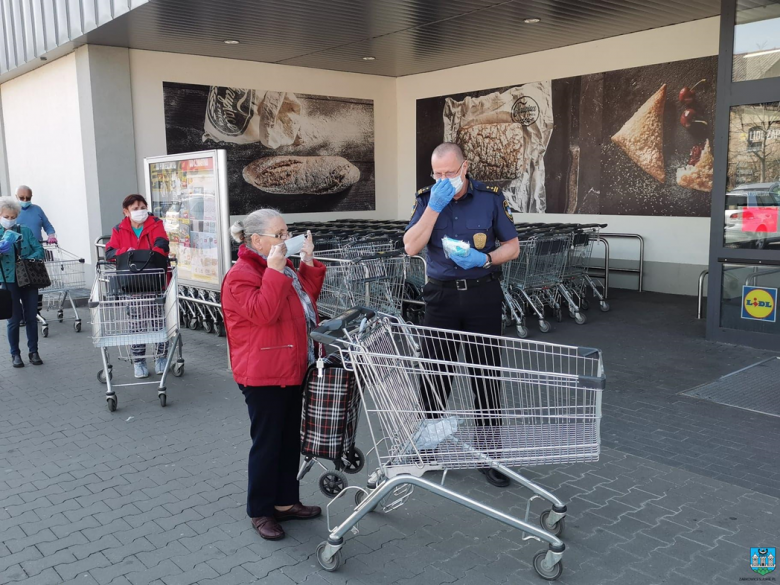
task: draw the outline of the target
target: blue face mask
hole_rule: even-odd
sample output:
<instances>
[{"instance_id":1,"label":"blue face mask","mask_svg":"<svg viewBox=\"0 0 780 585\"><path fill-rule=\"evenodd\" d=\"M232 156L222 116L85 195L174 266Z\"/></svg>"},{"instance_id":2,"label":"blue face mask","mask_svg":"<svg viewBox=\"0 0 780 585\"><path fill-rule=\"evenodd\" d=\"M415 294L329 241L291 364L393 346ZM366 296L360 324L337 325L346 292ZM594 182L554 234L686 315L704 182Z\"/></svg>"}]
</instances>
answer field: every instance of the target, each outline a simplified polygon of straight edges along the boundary
<instances>
[{"instance_id":1,"label":"blue face mask","mask_svg":"<svg viewBox=\"0 0 780 585\"><path fill-rule=\"evenodd\" d=\"M31 202L29 201L24 201L22 202L21 203L21 207L24 209L26 209L30 207L31 206Z\"/></svg>"}]
</instances>

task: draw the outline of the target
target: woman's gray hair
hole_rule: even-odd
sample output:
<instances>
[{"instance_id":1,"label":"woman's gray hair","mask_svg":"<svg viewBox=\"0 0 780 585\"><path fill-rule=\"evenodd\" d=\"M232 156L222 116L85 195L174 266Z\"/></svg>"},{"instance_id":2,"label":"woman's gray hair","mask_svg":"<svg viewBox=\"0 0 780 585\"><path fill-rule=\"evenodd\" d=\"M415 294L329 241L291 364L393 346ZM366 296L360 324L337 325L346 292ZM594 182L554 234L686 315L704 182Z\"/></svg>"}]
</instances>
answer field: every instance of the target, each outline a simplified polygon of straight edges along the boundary
<instances>
[{"instance_id":1,"label":"woman's gray hair","mask_svg":"<svg viewBox=\"0 0 780 585\"><path fill-rule=\"evenodd\" d=\"M246 216L243 220L235 222L230 228L231 236L236 242L245 244L251 248L251 236L255 234L260 234L267 233L269 224L278 217L282 217L280 212L276 209L272 208L263 208L257 210Z\"/></svg>"},{"instance_id":2,"label":"woman's gray hair","mask_svg":"<svg viewBox=\"0 0 780 585\"><path fill-rule=\"evenodd\" d=\"M0 214L4 210L9 210L14 213L18 216L21 211L21 206L18 200L14 198L10 197L0 197Z\"/></svg>"}]
</instances>

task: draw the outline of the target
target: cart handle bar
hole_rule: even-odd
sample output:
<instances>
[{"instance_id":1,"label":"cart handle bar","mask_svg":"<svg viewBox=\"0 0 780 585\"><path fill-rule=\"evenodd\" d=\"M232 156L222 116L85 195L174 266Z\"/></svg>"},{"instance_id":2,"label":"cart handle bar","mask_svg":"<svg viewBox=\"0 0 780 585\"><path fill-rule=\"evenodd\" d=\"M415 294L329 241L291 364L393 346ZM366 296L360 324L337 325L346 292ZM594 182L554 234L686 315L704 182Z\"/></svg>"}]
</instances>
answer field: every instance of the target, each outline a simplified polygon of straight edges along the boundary
<instances>
[{"instance_id":1,"label":"cart handle bar","mask_svg":"<svg viewBox=\"0 0 780 585\"><path fill-rule=\"evenodd\" d=\"M371 309L363 307L355 307L348 310L337 317L323 322L309 334L311 338L319 343L328 344L338 339L333 333L343 331L349 327L349 325L359 319L365 318L369 319L374 317L376 313Z\"/></svg>"}]
</instances>

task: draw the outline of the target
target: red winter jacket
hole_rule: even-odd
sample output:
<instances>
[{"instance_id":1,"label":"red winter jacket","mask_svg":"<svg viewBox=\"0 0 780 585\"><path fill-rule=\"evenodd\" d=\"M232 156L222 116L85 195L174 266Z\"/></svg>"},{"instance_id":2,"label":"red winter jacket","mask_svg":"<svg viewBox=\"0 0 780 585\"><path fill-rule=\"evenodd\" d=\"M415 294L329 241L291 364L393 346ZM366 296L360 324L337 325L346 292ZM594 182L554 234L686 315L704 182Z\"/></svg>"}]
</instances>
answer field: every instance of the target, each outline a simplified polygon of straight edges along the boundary
<instances>
[{"instance_id":1,"label":"red winter jacket","mask_svg":"<svg viewBox=\"0 0 780 585\"><path fill-rule=\"evenodd\" d=\"M111 238L107 243L105 250L106 260L113 262L116 256L125 253L131 248L138 250L153 250L167 257L169 253L169 240L162 220L150 214L143 225L142 234L138 238L133 230L129 217L125 217L120 223L113 228Z\"/></svg>"},{"instance_id":2,"label":"red winter jacket","mask_svg":"<svg viewBox=\"0 0 780 585\"><path fill-rule=\"evenodd\" d=\"M239 249L239 260L229 271L222 284L221 301L230 351L231 364L235 381L246 386L276 386L301 385L308 366L308 344L305 314L291 278L273 269L268 269L266 260L243 245ZM308 294L315 308L323 284L326 267L314 260L314 267L301 263L297 273L302 286ZM292 268L292 263L288 260L286 264Z\"/></svg>"}]
</instances>

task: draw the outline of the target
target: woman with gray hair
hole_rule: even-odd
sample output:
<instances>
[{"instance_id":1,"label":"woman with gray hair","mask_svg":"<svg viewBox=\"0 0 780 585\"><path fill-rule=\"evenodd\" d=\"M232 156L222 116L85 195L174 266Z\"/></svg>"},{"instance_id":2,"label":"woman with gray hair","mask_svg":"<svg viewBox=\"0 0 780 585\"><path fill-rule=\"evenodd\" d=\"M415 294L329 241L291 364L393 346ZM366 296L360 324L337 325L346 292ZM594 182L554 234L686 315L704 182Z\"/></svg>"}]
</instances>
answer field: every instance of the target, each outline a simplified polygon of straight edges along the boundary
<instances>
[{"instance_id":1,"label":"woman with gray hair","mask_svg":"<svg viewBox=\"0 0 780 585\"><path fill-rule=\"evenodd\" d=\"M315 361L315 348L309 334L318 321L316 304L325 276L325 266L313 259L314 246L311 233L292 237L280 213L273 209L259 209L231 227L231 235L239 243L238 260L225 277L220 294L234 378L242 392L249 411L252 445L249 452L247 510L253 526L262 538L272 540L284 538L285 533L279 522L283 520L315 518L321 514L320 507L303 505L300 500L297 476L300 453L300 428L302 404L302 385L308 366ZM299 252L301 261L297 272L288 257Z\"/></svg>"},{"instance_id":2,"label":"woman with gray hair","mask_svg":"<svg viewBox=\"0 0 780 585\"><path fill-rule=\"evenodd\" d=\"M42 365L43 363L38 353L38 338L37 319L38 289L29 286L20 288L16 281L16 258L44 260L44 250L38 239L28 227L16 224L21 210L20 202L10 197L1 197L0 204L0 285L11 293L13 313L7 324L7 334L13 367L18 368L24 367L19 346L19 334L20 324L23 319L26 324L28 355L30 362L34 365Z\"/></svg>"}]
</instances>

